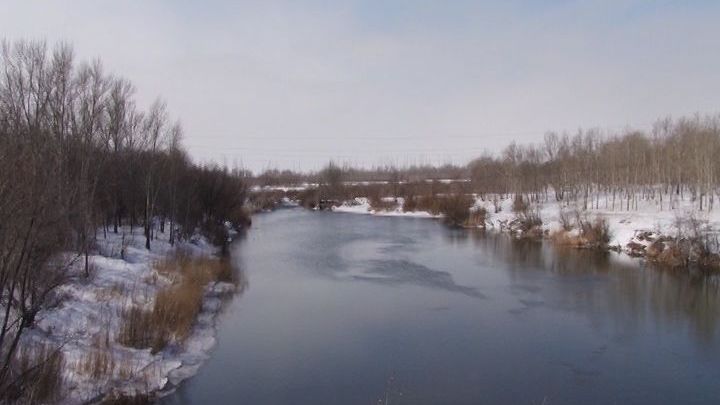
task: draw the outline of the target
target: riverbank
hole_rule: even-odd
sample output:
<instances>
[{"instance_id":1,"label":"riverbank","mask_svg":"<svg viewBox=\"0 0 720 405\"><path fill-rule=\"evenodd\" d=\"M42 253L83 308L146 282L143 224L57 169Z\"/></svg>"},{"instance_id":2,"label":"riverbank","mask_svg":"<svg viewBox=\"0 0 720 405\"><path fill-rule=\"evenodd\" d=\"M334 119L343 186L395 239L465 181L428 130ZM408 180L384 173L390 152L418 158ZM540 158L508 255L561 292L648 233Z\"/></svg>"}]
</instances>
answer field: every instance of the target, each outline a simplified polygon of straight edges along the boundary
<instances>
[{"instance_id":1,"label":"riverbank","mask_svg":"<svg viewBox=\"0 0 720 405\"><path fill-rule=\"evenodd\" d=\"M166 294L191 275L171 270L179 257L216 263L218 250L203 237L197 236L173 245L169 242L167 233L157 233L150 251L145 249L142 229L123 228L117 234L111 233L98 237L95 253L89 256L89 276L84 273L83 259L70 266L69 280L55 290L57 305L38 313L36 325L24 334L22 346L28 348L46 347L57 348L59 383L54 396L58 403L68 404L97 403L109 398L140 395L151 396L173 387L196 372L215 343L215 317L221 307L222 298L236 291L237 287L227 276L202 279L204 284L198 287L198 307L192 309L191 327L182 337L169 333L163 347L128 343L127 330L133 326L129 314L158 314L157 303L162 293Z\"/></svg>"},{"instance_id":2,"label":"riverbank","mask_svg":"<svg viewBox=\"0 0 720 405\"><path fill-rule=\"evenodd\" d=\"M720 210L699 211L693 202L688 200L676 201L671 209L666 202L648 199L638 201L634 207L628 210L607 208L609 199L602 198L584 210L580 202L554 201L526 203L523 213L518 213L515 199L509 196L501 197L496 195L483 198L476 196L469 212L482 212L483 221L468 226L511 234L516 237L549 238L578 247L588 247L581 240L581 221L592 224L599 220L608 228L607 240L602 242L602 247L622 252L634 257L647 257L653 260L659 259L664 251L668 252L681 244L680 240L688 241L693 238L704 239L695 243L711 242L706 248L714 261L718 254L717 237L720 226ZM441 214L424 211L403 211L404 198L385 198L394 203L385 209L375 209L367 198L355 198L331 209L335 212L383 216L402 216L437 219L442 218ZM681 267L684 263L682 259L673 256L665 259L674 267ZM521 225L523 215L533 219L532 232ZM693 251L693 245L686 248ZM690 251L687 255L696 254Z\"/></svg>"}]
</instances>

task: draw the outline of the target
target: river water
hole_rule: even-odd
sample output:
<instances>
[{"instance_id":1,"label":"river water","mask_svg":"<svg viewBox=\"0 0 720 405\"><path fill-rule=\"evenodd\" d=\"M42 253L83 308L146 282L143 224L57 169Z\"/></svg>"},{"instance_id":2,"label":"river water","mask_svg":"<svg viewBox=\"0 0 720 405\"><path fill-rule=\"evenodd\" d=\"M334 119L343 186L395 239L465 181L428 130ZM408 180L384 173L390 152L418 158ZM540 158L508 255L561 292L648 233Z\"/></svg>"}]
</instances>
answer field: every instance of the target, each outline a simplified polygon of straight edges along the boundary
<instances>
[{"instance_id":1,"label":"river water","mask_svg":"<svg viewBox=\"0 0 720 405\"><path fill-rule=\"evenodd\" d=\"M244 292L236 297L219 317L218 344L199 373L162 402L166 404L660 404L720 404L720 289L717 279L647 268L624 256L578 251L561 251L545 243L516 242L507 237L468 230L451 230L432 220L312 212L294 209L256 216L252 230L235 245L234 257L248 284Z\"/></svg>"}]
</instances>

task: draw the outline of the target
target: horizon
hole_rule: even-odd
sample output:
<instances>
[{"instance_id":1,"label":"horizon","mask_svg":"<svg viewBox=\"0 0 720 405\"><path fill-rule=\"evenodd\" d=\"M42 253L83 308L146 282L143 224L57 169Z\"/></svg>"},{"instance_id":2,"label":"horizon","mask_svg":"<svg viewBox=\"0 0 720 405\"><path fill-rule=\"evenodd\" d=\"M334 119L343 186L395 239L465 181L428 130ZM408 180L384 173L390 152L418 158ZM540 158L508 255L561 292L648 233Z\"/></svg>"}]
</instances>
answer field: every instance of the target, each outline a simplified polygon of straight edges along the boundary
<instances>
[{"instance_id":1,"label":"horizon","mask_svg":"<svg viewBox=\"0 0 720 405\"><path fill-rule=\"evenodd\" d=\"M185 126L185 146L194 161L245 167L255 173L274 168L306 172L319 170L330 161L359 167L464 164L486 152L497 153L512 141L524 144L541 142L544 133L596 128L609 132L630 128L647 131L658 118L718 113L720 78L715 69L720 63L720 55L707 51L720 45L720 3L702 2L537 1L527 2L455 2L449 5L430 2L276 2L242 2L216 1L199 5L190 2L124 3L8 1L0 18L7 40L34 39L71 42L79 61L100 58L108 72L129 78L136 86L139 103L148 106L157 96L167 101L171 115Z\"/></svg>"}]
</instances>

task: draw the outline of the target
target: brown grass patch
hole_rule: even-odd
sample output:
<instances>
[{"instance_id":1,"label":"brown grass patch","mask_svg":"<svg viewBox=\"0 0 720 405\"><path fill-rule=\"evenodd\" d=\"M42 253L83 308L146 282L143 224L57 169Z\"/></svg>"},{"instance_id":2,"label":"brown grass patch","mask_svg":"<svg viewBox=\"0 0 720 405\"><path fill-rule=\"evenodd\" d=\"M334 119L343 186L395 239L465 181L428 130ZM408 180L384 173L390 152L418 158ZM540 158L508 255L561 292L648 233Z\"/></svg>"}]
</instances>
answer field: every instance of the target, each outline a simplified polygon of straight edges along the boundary
<instances>
[{"instance_id":1,"label":"brown grass patch","mask_svg":"<svg viewBox=\"0 0 720 405\"><path fill-rule=\"evenodd\" d=\"M111 375L115 368L115 363L110 350L94 349L86 356L83 362L80 366L80 372L86 375L92 376L93 378L98 379Z\"/></svg>"},{"instance_id":2,"label":"brown grass patch","mask_svg":"<svg viewBox=\"0 0 720 405\"><path fill-rule=\"evenodd\" d=\"M134 306L123 312L123 322L118 341L129 347L142 348L150 347L154 353L163 349L170 343L182 343L189 335L196 319L202 308L205 288L210 282L221 281L230 282L234 280L234 273L229 260L205 257L197 258L181 256L156 264L156 270L174 281L172 285L157 293L152 310Z\"/></svg>"},{"instance_id":3,"label":"brown grass patch","mask_svg":"<svg viewBox=\"0 0 720 405\"><path fill-rule=\"evenodd\" d=\"M142 393L138 393L134 395L120 394L113 394L104 399L101 403L103 405L149 405L155 403L155 397L151 395Z\"/></svg>"},{"instance_id":4,"label":"brown grass patch","mask_svg":"<svg viewBox=\"0 0 720 405\"><path fill-rule=\"evenodd\" d=\"M85 356L83 360L77 368L79 372L93 377L93 378L98 380L107 376L112 375L116 367L115 360L113 357L112 352L108 347L109 343L109 336L101 334L97 334L93 338L92 350Z\"/></svg>"}]
</instances>

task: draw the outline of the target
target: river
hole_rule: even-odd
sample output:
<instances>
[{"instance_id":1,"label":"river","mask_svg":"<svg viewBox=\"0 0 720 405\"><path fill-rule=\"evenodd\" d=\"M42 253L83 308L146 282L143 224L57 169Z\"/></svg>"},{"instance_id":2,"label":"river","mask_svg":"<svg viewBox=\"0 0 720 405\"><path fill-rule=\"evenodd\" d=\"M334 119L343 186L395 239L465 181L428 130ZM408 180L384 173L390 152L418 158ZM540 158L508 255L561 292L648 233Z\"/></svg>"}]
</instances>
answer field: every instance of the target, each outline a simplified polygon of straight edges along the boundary
<instances>
[{"instance_id":1,"label":"river","mask_svg":"<svg viewBox=\"0 0 720 405\"><path fill-rule=\"evenodd\" d=\"M199 373L162 401L166 404L697 404L720 404L720 286L716 278L646 268L622 255L557 249L547 243L514 241L505 236L470 230L449 229L433 220L313 212L291 209L255 216L252 231L234 245L234 257L249 286L228 305L219 317L217 346Z\"/></svg>"}]
</instances>

